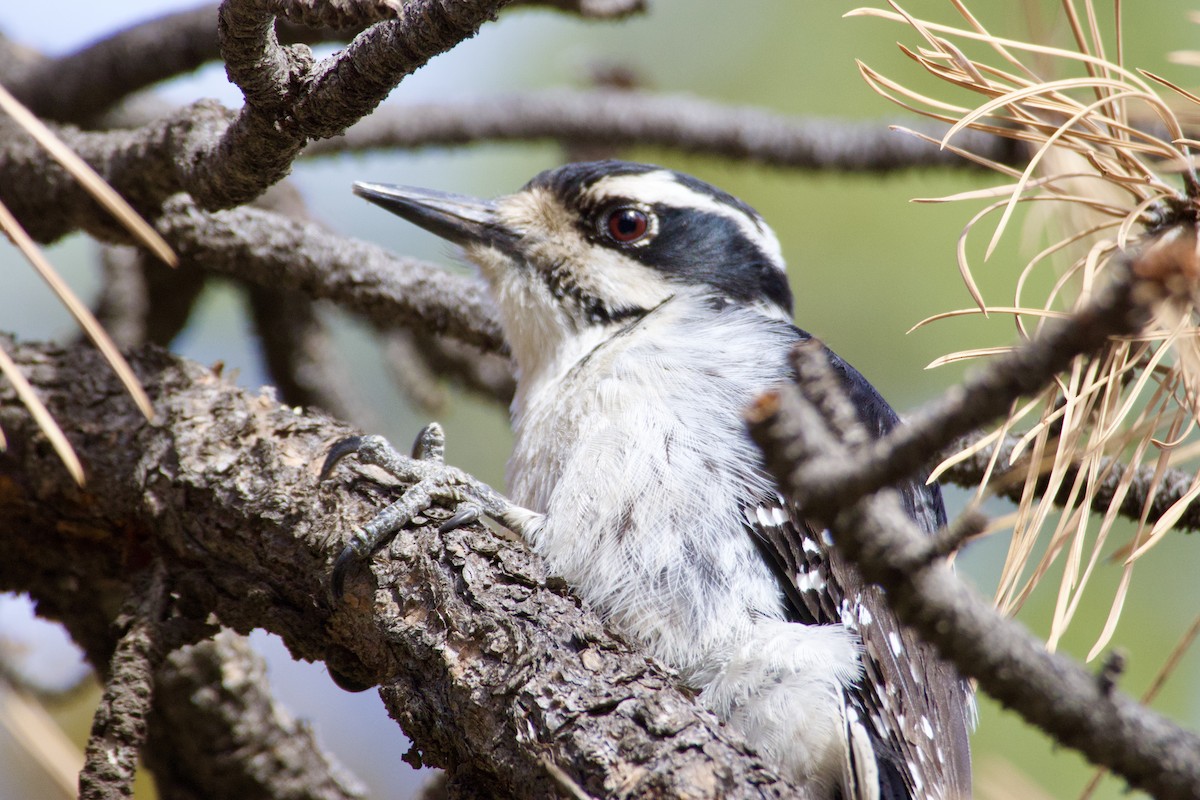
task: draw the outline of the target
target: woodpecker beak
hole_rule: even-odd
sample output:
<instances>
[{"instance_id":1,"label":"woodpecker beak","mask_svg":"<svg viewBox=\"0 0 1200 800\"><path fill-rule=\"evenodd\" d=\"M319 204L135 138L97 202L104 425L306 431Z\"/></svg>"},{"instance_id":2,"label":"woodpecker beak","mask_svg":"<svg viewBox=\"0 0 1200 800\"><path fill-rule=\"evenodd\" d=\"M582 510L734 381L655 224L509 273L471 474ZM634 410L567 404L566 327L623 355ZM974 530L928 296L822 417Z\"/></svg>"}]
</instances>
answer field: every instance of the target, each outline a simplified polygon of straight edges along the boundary
<instances>
[{"instance_id":1,"label":"woodpecker beak","mask_svg":"<svg viewBox=\"0 0 1200 800\"><path fill-rule=\"evenodd\" d=\"M447 240L464 247L475 245L493 246L505 251L512 251L517 237L512 231L501 224L497 214L497 205L494 201L414 187L356 182L353 186L354 193L387 210Z\"/></svg>"}]
</instances>

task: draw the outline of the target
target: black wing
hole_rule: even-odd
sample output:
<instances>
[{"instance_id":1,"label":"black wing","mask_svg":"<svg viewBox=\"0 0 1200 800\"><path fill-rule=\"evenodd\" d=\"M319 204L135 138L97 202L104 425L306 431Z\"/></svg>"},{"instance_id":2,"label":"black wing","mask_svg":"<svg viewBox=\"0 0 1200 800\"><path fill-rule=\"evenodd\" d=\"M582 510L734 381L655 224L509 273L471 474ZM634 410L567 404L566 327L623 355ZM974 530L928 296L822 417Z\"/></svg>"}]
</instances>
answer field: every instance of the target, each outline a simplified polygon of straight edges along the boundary
<instances>
[{"instance_id":1,"label":"black wing","mask_svg":"<svg viewBox=\"0 0 1200 800\"><path fill-rule=\"evenodd\" d=\"M898 623L877 586L866 586L856 570L831 545L828 534L805 521L800 510L778 497L764 498L762 507L746 509L746 519L757 543L779 578L793 621L805 624L843 624L859 633L864 645L864 679L848 700L871 736L880 770L880 798L970 797L970 759L967 739L975 711L969 687L949 665L937 658L932 649ZM862 375L830 350L826 350L831 365L839 376L862 421L874 436L883 436L900 421L894 411ZM947 523L939 486L909 481L899 488L906 511L926 532L933 532ZM806 332L796 330L800 338L810 338Z\"/></svg>"}]
</instances>

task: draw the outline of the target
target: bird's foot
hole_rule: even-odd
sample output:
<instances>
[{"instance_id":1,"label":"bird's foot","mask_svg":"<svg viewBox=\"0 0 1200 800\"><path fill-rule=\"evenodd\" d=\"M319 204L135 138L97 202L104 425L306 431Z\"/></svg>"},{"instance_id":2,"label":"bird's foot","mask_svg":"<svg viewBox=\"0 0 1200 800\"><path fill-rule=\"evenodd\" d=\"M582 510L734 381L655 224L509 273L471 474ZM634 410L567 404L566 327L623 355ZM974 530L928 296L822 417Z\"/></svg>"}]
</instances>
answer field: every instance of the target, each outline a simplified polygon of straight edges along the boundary
<instances>
[{"instance_id":1,"label":"bird's foot","mask_svg":"<svg viewBox=\"0 0 1200 800\"><path fill-rule=\"evenodd\" d=\"M335 561L331 577L331 588L335 601L343 596L347 571L354 563L366 559L382 544L439 500L455 507L455 513L438 528L443 533L487 516L512 527L511 521L529 516L490 487L461 470L444 464L445 436L439 424L431 423L418 434L413 446L411 459L402 456L383 437L375 435L350 437L338 442L329 449L319 478L324 481L344 458L354 455L360 462L376 466L409 487L401 498L385 508L363 526L355 529L350 541Z\"/></svg>"}]
</instances>

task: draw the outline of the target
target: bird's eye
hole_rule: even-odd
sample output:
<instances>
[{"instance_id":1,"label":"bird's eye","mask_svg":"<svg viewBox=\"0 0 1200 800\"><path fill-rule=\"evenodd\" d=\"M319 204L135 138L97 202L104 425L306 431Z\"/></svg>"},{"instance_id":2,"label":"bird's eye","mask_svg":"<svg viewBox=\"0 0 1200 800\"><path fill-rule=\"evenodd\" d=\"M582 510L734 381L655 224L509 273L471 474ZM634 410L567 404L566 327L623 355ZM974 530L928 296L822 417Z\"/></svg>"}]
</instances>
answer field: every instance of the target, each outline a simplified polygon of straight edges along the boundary
<instances>
[{"instance_id":1,"label":"bird's eye","mask_svg":"<svg viewBox=\"0 0 1200 800\"><path fill-rule=\"evenodd\" d=\"M606 222L606 233L613 241L623 244L628 244L636 242L644 238L650 230L650 220L647 212L631 207L622 207L609 211Z\"/></svg>"}]
</instances>

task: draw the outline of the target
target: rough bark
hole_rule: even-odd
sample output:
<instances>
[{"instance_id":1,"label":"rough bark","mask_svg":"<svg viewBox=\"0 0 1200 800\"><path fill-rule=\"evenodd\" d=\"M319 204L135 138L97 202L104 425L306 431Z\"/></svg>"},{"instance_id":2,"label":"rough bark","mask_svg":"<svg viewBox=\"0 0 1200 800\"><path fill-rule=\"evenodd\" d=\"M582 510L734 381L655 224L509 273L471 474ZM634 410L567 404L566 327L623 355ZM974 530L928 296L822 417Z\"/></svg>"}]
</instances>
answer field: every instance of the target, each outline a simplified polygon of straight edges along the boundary
<instances>
[{"instance_id":1,"label":"rough bark","mask_svg":"<svg viewBox=\"0 0 1200 800\"><path fill-rule=\"evenodd\" d=\"M354 524L364 521L386 500L387 491L343 468L324 486L315 476L326 447L352 431L325 416L280 406L269 393L251 396L203 368L153 349L132 358L160 416L152 423L144 422L94 353L84 348L12 346L12 351L45 398L85 462L90 482L77 489L7 386L0 389L0 422L9 437L9 451L0 457L0 588L33 593L43 614L63 620L90 655L102 657L114 647L110 623L130 589L130 575L154 558L163 560L176 614L195 620L213 619L241 633L259 626L280 635L296 658L324 661L345 683L382 684L385 704L415 743L424 763L470 772L471 783L488 791L531 798L561 794L566 781L593 795L617 797L794 797L797 793L744 751L659 668L610 632L522 545L476 526L439 536L433 524L411 530L351 577L347 597L335 607L327 596L330 562Z\"/></svg>"},{"instance_id":2,"label":"rough bark","mask_svg":"<svg viewBox=\"0 0 1200 800\"><path fill-rule=\"evenodd\" d=\"M203 800L207 798L238 798L242 800L359 800L367 796L365 787L343 770L316 742L312 731L278 704L271 694L264 661L243 638L225 629L209 640L172 651L156 675L154 708L150 720L149 739L142 758L153 772L159 796L173 800Z\"/></svg>"}]
</instances>

